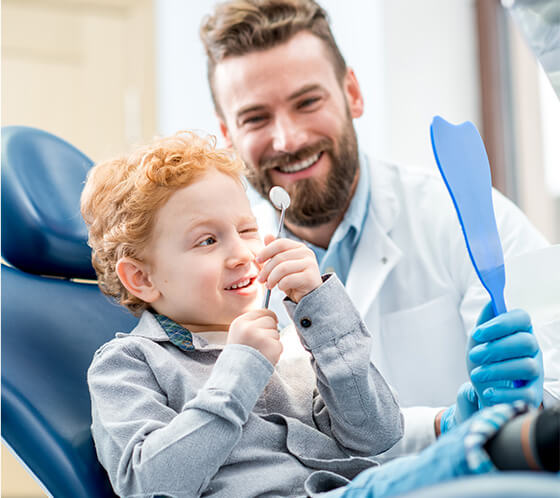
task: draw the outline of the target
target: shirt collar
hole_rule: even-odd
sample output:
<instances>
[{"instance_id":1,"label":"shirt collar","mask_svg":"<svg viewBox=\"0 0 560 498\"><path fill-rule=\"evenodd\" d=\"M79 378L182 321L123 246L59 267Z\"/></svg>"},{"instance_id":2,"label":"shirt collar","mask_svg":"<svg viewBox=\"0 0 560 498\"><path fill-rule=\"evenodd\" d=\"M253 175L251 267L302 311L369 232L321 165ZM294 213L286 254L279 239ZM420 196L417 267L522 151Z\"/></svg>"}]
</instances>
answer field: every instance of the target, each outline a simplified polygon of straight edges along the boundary
<instances>
[{"instance_id":1,"label":"shirt collar","mask_svg":"<svg viewBox=\"0 0 560 498\"><path fill-rule=\"evenodd\" d=\"M187 329L164 315L155 313L154 316L157 321L169 338L170 341L181 350L186 351L194 350L195 348L193 344L193 334Z\"/></svg>"},{"instance_id":2,"label":"shirt collar","mask_svg":"<svg viewBox=\"0 0 560 498\"><path fill-rule=\"evenodd\" d=\"M144 311L137 326L129 335L133 335L150 339L156 342L170 342L183 351L223 349L227 338L227 332L214 332L194 333L164 315L153 313L149 311ZM129 334L116 334L120 336Z\"/></svg>"},{"instance_id":3,"label":"shirt collar","mask_svg":"<svg viewBox=\"0 0 560 498\"><path fill-rule=\"evenodd\" d=\"M344 239L349 232L353 229L352 240L353 243L358 240L367 217L371 186L369 172L369 167L366 156L361 154L359 162L359 170L360 172L357 186L349 206L345 214L343 219L337 228L330 243L336 243L340 240Z\"/></svg>"}]
</instances>

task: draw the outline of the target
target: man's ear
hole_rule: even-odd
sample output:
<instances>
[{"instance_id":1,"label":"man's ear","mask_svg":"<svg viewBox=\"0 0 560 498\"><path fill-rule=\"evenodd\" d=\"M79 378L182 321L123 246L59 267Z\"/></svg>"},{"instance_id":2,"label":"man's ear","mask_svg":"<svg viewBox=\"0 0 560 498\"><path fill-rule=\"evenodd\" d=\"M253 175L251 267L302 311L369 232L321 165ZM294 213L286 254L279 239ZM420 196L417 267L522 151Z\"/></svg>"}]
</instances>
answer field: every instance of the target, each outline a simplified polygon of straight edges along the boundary
<instances>
[{"instance_id":1,"label":"man's ear","mask_svg":"<svg viewBox=\"0 0 560 498\"><path fill-rule=\"evenodd\" d=\"M151 281L149 272L148 265L132 258L127 257L123 257L116 263L116 272L123 286L132 294L147 303L152 303L158 299L160 295L159 291Z\"/></svg>"},{"instance_id":2,"label":"man's ear","mask_svg":"<svg viewBox=\"0 0 560 498\"><path fill-rule=\"evenodd\" d=\"M224 120L218 115L217 117L219 122L219 127L223 137L224 138L225 146L229 148L232 147L232 141L226 124Z\"/></svg>"},{"instance_id":3,"label":"man's ear","mask_svg":"<svg viewBox=\"0 0 560 498\"><path fill-rule=\"evenodd\" d=\"M348 68L344 81L344 89L352 118L357 118L362 116L364 108L364 102L360 87L354 71L350 68Z\"/></svg>"}]
</instances>

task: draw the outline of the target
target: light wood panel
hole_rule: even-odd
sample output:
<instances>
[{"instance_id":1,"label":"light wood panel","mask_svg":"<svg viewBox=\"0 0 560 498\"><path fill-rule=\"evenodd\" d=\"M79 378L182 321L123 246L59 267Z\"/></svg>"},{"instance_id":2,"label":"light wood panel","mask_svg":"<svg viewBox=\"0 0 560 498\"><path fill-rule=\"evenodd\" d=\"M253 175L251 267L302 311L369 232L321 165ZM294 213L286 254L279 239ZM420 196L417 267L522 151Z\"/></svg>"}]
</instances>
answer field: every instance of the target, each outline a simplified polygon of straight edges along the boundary
<instances>
[{"instance_id":1,"label":"light wood panel","mask_svg":"<svg viewBox=\"0 0 560 498\"><path fill-rule=\"evenodd\" d=\"M155 80L153 0L2 0L2 78L1 115L2 125L25 125L40 128L60 136L80 149L95 161L126 151L132 144L145 141L153 136L156 128L155 107ZM2 445L2 497L26 497L45 496L42 490L9 452Z\"/></svg>"}]
</instances>

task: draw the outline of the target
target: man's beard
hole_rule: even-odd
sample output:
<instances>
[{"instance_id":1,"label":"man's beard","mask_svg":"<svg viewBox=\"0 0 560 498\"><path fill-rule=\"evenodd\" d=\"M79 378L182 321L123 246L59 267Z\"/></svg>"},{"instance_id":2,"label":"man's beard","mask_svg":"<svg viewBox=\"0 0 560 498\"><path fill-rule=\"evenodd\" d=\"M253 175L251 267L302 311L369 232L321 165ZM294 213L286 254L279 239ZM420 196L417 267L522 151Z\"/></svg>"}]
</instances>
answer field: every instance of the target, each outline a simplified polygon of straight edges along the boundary
<instances>
[{"instance_id":1,"label":"man's beard","mask_svg":"<svg viewBox=\"0 0 560 498\"><path fill-rule=\"evenodd\" d=\"M349 202L352 189L358 166L358 149L356 135L350 117L347 122L339 141L339 153L335 153L333 140L325 138L310 146L301 149L294 153L288 153L269 159L261 161L258 168L252 167L249 181L262 197L268 200L268 193L274 185L271 180L270 171L273 167L295 163L313 156L319 152L329 155L331 162L330 170L325 181L312 178L305 178L289 184L286 188L291 198L290 206L285 215L287 222L300 227L315 227L329 222L342 215Z\"/></svg>"}]
</instances>

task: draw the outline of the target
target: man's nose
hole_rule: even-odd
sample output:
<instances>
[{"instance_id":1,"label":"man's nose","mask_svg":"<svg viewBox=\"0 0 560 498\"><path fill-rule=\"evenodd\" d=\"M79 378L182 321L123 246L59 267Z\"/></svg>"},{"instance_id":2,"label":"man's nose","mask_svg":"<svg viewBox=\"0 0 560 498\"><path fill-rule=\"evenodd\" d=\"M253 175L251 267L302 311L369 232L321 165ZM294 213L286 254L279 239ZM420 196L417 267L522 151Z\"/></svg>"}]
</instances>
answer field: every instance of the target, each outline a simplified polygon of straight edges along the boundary
<instances>
[{"instance_id":1,"label":"man's nose","mask_svg":"<svg viewBox=\"0 0 560 498\"><path fill-rule=\"evenodd\" d=\"M274 124L272 146L276 152L295 152L307 144L307 140L308 138L306 130L291 117L288 115L280 115L276 117Z\"/></svg>"}]
</instances>

